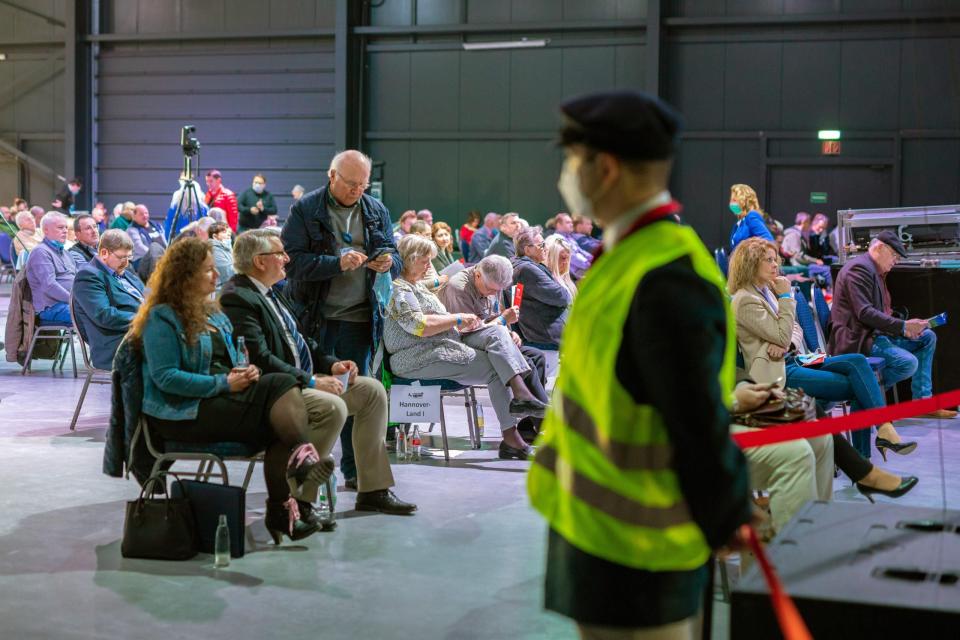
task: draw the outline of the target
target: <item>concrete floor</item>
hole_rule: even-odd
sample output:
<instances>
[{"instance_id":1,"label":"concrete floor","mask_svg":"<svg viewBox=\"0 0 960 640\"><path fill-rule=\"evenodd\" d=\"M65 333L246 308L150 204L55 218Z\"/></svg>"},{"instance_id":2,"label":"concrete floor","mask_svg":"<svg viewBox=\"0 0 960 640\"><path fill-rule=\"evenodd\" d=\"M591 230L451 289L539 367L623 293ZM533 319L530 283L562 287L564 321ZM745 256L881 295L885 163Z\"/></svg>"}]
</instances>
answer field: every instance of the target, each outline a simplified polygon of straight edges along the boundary
<instances>
[{"instance_id":1,"label":"concrete floor","mask_svg":"<svg viewBox=\"0 0 960 640\"><path fill-rule=\"evenodd\" d=\"M294 637L298 634L331 638L576 638L574 627L565 619L543 611L541 606L545 529L541 519L529 508L524 489L526 463L496 459L496 440L489 437L482 451L467 451L464 406L452 401L446 406L453 447L463 449L447 467L436 460L394 465L398 495L421 506L415 517L403 518L352 512L353 494L341 492L338 530L274 548L262 524L263 484L258 469L248 494L248 555L225 569L212 569L212 557L204 555L183 563L122 559L119 550L125 501L136 498L135 482L109 478L100 472L110 393L107 386L92 386L75 434L67 429L83 380L50 372L45 360L27 377L20 377L17 364L0 364L0 638L221 638ZM946 489L951 507L959 507L960 462L939 452L960 451L960 434L952 424L904 420L901 435L922 442L915 454L890 460L887 469L921 476L920 487L898 502L908 505L939 506ZM728 608L717 602L713 638L727 638ZM843 477L836 481L836 500L863 500ZM4 324L10 289L0 284L0 327ZM496 432L493 410L487 410L488 434ZM244 468L232 463L230 472L238 483Z\"/></svg>"}]
</instances>

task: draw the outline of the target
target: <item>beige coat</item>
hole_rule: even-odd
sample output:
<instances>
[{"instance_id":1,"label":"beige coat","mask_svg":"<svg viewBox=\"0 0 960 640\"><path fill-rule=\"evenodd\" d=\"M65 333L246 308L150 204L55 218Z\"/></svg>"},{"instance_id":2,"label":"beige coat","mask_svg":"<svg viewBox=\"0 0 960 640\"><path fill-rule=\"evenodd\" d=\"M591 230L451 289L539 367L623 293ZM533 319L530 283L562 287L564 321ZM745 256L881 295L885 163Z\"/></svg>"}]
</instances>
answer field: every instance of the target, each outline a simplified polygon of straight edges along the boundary
<instances>
[{"instance_id":1,"label":"beige coat","mask_svg":"<svg viewBox=\"0 0 960 640\"><path fill-rule=\"evenodd\" d=\"M778 298L779 315L774 315L763 296L751 287L741 289L733 295L732 306L736 321L737 341L744 359L745 368L752 379L758 383L770 383L781 377L785 386L785 363L783 357L774 360L768 355L767 348L771 343L787 350L792 342L796 313L796 301L792 298Z\"/></svg>"}]
</instances>

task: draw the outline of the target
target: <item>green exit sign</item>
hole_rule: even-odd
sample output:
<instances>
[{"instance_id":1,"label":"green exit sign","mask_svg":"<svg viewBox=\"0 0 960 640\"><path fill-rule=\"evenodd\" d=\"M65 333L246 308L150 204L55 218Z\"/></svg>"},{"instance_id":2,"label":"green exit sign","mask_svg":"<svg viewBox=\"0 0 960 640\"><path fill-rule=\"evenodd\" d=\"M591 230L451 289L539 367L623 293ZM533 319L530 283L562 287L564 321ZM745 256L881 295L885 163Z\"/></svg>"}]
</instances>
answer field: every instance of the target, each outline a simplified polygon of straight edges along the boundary
<instances>
[{"instance_id":1,"label":"green exit sign","mask_svg":"<svg viewBox=\"0 0 960 640\"><path fill-rule=\"evenodd\" d=\"M810 192L810 204L826 204L828 201L828 196L827 192Z\"/></svg>"}]
</instances>

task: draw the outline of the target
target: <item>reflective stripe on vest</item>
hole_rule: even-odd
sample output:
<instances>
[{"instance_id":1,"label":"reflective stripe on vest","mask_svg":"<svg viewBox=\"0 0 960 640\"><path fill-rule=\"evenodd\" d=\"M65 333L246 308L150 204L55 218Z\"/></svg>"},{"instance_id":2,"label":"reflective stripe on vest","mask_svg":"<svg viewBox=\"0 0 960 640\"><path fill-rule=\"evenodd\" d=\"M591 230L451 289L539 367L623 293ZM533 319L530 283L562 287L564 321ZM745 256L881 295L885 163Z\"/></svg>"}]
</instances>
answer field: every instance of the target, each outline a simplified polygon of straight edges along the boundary
<instances>
[{"instance_id":1,"label":"reflective stripe on vest","mask_svg":"<svg viewBox=\"0 0 960 640\"><path fill-rule=\"evenodd\" d=\"M727 344L718 382L724 399L732 389L734 374L734 325L724 290L724 281L713 259L692 229L664 220L640 229L597 260L582 282L562 339L560 372L538 450L529 474L528 485L533 506L545 516L551 527L573 545L600 558L635 568L656 571L694 569L705 562L710 552L702 533L692 519L671 466L673 450L661 416L651 405L638 405L615 377L624 326L636 291L647 272L679 259L688 258L699 276L716 287L727 316ZM665 332L670 330L670 318L663 318ZM656 363L635 363L639 366L656 367Z\"/></svg>"}]
</instances>

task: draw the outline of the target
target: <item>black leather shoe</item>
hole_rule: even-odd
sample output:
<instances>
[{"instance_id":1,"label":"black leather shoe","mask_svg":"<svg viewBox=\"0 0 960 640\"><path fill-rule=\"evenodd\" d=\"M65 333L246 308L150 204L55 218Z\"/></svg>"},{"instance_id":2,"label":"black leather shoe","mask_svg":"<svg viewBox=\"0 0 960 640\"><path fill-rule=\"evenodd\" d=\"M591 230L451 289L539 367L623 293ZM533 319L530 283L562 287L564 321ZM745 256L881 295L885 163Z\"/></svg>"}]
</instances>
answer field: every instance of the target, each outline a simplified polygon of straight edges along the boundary
<instances>
[{"instance_id":1,"label":"black leather shoe","mask_svg":"<svg viewBox=\"0 0 960 640\"><path fill-rule=\"evenodd\" d=\"M524 441L529 444L532 444L539 433L539 428L543 419L527 417L521 420L520 420L517 426L519 434Z\"/></svg>"},{"instance_id":2,"label":"black leather shoe","mask_svg":"<svg viewBox=\"0 0 960 640\"><path fill-rule=\"evenodd\" d=\"M901 477L901 483L896 489L890 490L884 490L865 486L858 482L856 486L859 492L867 498L871 503L875 502L872 494L877 494L886 496L892 498L898 498L904 495L914 488L918 482L918 478L914 476Z\"/></svg>"},{"instance_id":3,"label":"black leather shoe","mask_svg":"<svg viewBox=\"0 0 960 640\"><path fill-rule=\"evenodd\" d=\"M522 400L512 399L509 405L509 414L517 416L528 416L538 418L543 418L546 410L546 405L542 402L536 399L528 400Z\"/></svg>"},{"instance_id":4,"label":"black leather shoe","mask_svg":"<svg viewBox=\"0 0 960 640\"><path fill-rule=\"evenodd\" d=\"M382 490L358 493L355 507L357 511L370 511L379 512L391 515L410 515L417 510L417 506L411 503L407 503L397 498L393 492L387 489Z\"/></svg>"},{"instance_id":5,"label":"black leather shoe","mask_svg":"<svg viewBox=\"0 0 960 640\"><path fill-rule=\"evenodd\" d=\"M268 500L264 524L277 546L280 544L284 535L295 541L301 540L315 533L318 529L317 524L304 521L302 512L301 518L296 520L291 524L288 510L283 502L273 502Z\"/></svg>"},{"instance_id":6,"label":"black leather shoe","mask_svg":"<svg viewBox=\"0 0 960 640\"><path fill-rule=\"evenodd\" d=\"M351 491L357 491L357 478L345 478L344 485L344 489Z\"/></svg>"},{"instance_id":7,"label":"black leather shoe","mask_svg":"<svg viewBox=\"0 0 960 640\"><path fill-rule=\"evenodd\" d=\"M528 446L522 449L507 445L505 441L501 441L498 454L500 459L509 459L526 460L533 456L535 450L534 447Z\"/></svg>"},{"instance_id":8,"label":"black leather shoe","mask_svg":"<svg viewBox=\"0 0 960 640\"><path fill-rule=\"evenodd\" d=\"M883 438L877 437L875 440L875 445L885 462L886 460L886 450L888 449L900 455L906 455L913 452L917 448L917 443L914 441L895 443Z\"/></svg>"}]
</instances>

